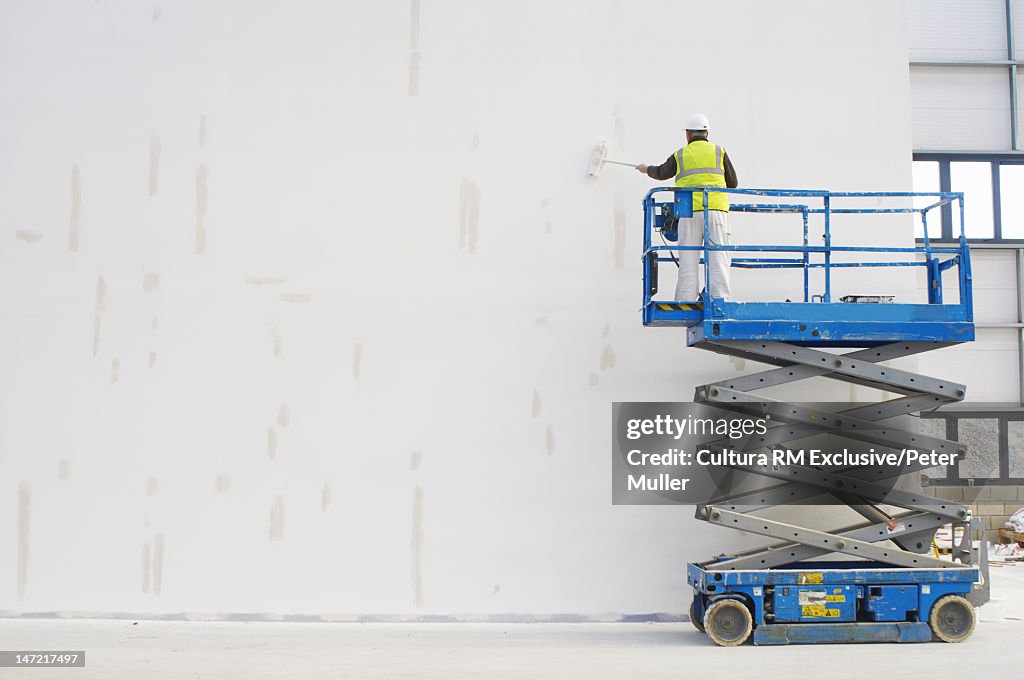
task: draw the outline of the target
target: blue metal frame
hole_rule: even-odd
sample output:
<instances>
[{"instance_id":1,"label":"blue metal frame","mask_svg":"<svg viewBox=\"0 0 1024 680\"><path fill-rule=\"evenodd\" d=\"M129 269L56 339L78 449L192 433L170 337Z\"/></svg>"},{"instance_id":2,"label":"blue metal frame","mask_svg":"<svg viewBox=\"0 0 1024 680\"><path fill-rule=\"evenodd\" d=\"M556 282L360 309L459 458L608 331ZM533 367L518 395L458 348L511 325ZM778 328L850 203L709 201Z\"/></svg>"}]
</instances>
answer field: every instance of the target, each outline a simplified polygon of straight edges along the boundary
<instances>
[{"instance_id":1,"label":"blue metal frame","mask_svg":"<svg viewBox=\"0 0 1024 680\"><path fill-rule=\"evenodd\" d=\"M820 190L732 189L717 187L658 187L648 192L644 199L643 324L650 326L692 326L691 343L703 338L776 340L816 346L865 346L903 340L958 342L974 340L970 254L964 233L963 194L954 192L832 192ZM709 272L705 266L703 299L696 301L655 301L650 284L656 262L673 262L673 251L700 250L704 263L714 251L756 253L756 257L736 257L732 266L749 269L803 269L802 302L736 302L710 298ZM653 245L653 232L663 227L668 216L687 217L693 193L700 191L706 200L709 191L741 195L802 200L782 203L741 203L730 206L733 212L801 214L804 243L798 247L767 244L721 245L710 240L706 210L704 216L704 240L701 246ZM911 304L852 304L832 301L831 270L852 267L925 267L927 278L927 301ZM903 248L834 245L832 214L902 214L920 214L925 233L922 244ZM960 212L960 243L933 246L926 230L929 211L943 210L956 203ZM937 200L922 208L835 208L832 199L884 198L933 197ZM832 262L832 253L902 253L917 257L902 261ZM954 304L944 303L942 296L942 273L956 268L960 299ZM809 237L810 218L820 216L824 227L821 245L811 245ZM823 286L820 292L811 290L809 274L813 268L823 270ZM779 253L789 257L762 257L761 253Z\"/></svg>"}]
</instances>

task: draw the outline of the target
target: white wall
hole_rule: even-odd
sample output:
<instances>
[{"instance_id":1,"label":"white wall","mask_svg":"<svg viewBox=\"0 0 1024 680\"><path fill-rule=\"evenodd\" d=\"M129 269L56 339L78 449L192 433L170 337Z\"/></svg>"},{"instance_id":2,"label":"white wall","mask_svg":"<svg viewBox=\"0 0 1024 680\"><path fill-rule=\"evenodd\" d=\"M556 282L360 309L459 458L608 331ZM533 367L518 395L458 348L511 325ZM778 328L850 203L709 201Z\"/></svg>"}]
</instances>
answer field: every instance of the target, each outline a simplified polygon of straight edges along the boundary
<instances>
[{"instance_id":1,"label":"white wall","mask_svg":"<svg viewBox=\"0 0 1024 680\"><path fill-rule=\"evenodd\" d=\"M911 68L911 97L913 116L913 141L915 150L988 150L999 151L1011 149L1009 73L1006 67L951 67L917 65ZM998 61L1007 59L1006 0L906 0L909 59L919 62L961 62ZM1013 0L1015 20L1024 8L1018 0Z\"/></svg>"},{"instance_id":2,"label":"white wall","mask_svg":"<svg viewBox=\"0 0 1024 680\"><path fill-rule=\"evenodd\" d=\"M1013 250L993 250L976 248L971 251L972 285L976 338L974 342L961 344L943 351L920 355L918 366L923 373L963 383L968 386L966 402L1015 406L1020 400L1019 329L1012 327L1018 322L1016 254ZM945 273L943 278L944 298L947 302L956 302L958 298L958 283L954 269ZM918 278L921 294L926 294L925 276L921 267Z\"/></svg>"},{"instance_id":3,"label":"white wall","mask_svg":"<svg viewBox=\"0 0 1024 680\"><path fill-rule=\"evenodd\" d=\"M688 600L683 564L737 545L737 538L692 520L692 508L610 506L609 415L615 400L688 400L694 386L734 373L738 364L683 348L683 332L640 327L640 199L652 183L630 169L608 167L597 182L584 175L593 146L607 138L615 158L659 163L681 143L680 122L695 109L707 113L747 187L910 190L910 109L902 3L732 2L705 4L699 18L675 1L546 1L177 2L158 7L107 1L7 5L0 26L0 226L0 315L0 611L457 613L683 611ZM906 245L912 237L910 222L871 222L855 238ZM789 295L768 279L739 275L735 283L740 297ZM733 221L736 239L783 238L742 215ZM891 278L886 285L910 292L913 280Z\"/></svg>"}]
</instances>

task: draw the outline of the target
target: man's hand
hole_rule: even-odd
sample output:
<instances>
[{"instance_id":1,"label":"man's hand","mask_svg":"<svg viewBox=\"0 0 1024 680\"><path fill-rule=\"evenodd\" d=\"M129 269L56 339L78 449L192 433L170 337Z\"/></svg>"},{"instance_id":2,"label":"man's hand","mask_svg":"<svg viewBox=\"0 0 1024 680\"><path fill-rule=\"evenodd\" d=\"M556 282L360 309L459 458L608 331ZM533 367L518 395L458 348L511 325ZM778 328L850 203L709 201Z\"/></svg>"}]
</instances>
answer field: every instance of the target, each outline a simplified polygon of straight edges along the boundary
<instances>
[{"instance_id":1,"label":"man's hand","mask_svg":"<svg viewBox=\"0 0 1024 680\"><path fill-rule=\"evenodd\" d=\"M649 166L646 164L641 163L633 167L641 173L646 175Z\"/></svg>"}]
</instances>

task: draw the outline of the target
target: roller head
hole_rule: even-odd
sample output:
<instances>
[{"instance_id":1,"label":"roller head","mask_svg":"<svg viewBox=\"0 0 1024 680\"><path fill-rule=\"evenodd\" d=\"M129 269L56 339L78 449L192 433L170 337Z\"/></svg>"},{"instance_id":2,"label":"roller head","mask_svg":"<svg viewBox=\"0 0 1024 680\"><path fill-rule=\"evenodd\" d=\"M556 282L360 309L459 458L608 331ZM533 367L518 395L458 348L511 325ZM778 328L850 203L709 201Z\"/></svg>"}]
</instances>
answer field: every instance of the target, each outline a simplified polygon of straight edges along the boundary
<instances>
[{"instance_id":1,"label":"roller head","mask_svg":"<svg viewBox=\"0 0 1024 680\"><path fill-rule=\"evenodd\" d=\"M595 147L588 170L589 176L596 177L599 175L604 163L608 150L608 146L607 142L601 142Z\"/></svg>"}]
</instances>

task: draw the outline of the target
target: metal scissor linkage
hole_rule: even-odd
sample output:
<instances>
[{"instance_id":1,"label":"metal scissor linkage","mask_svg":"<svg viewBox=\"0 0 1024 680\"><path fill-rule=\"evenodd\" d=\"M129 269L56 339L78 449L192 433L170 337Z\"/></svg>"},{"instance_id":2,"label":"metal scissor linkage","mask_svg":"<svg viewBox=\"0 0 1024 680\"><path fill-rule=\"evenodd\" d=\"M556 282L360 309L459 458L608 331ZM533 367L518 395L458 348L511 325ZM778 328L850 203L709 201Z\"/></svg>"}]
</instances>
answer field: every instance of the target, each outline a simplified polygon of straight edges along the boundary
<instances>
[{"instance_id":1,"label":"metal scissor linkage","mask_svg":"<svg viewBox=\"0 0 1024 680\"><path fill-rule=\"evenodd\" d=\"M895 547L878 546L870 541L859 540L846 535L820 531L708 506L705 511L709 522L779 539L784 538L817 551L821 554L836 552L904 567L954 568L962 565L918 554ZM759 557L760 568L779 565L768 565L764 550ZM783 564L793 562L793 558L788 558ZM708 566L712 571L715 566Z\"/></svg>"},{"instance_id":2,"label":"metal scissor linkage","mask_svg":"<svg viewBox=\"0 0 1024 680\"><path fill-rule=\"evenodd\" d=\"M906 394L926 393L933 394L948 402L963 400L966 392L964 385L888 367L878 366L877 363L942 347L949 343L932 343L903 342L855 352L845 355L838 355L781 342L737 340L727 341L704 340L695 346L719 353L784 367L788 375L775 377L775 384L782 384L815 376L825 376L829 378ZM724 381L714 386L729 386L738 381ZM765 377L756 373L743 378Z\"/></svg>"},{"instance_id":3,"label":"metal scissor linkage","mask_svg":"<svg viewBox=\"0 0 1024 680\"><path fill-rule=\"evenodd\" d=\"M860 524L833 531L834 536L871 543L887 540L923 541L930 550L930 537L936 529L948 522L948 518L927 513L910 513L896 516L893 528L886 522L871 524ZM735 554L728 561L728 570L744 570L776 567L821 556L834 551L834 547L816 546L788 540L760 548ZM730 527L729 517L735 513L712 518L708 516L708 521ZM714 570L716 560L701 566Z\"/></svg>"},{"instance_id":4,"label":"metal scissor linkage","mask_svg":"<svg viewBox=\"0 0 1024 680\"><path fill-rule=\"evenodd\" d=\"M970 528L980 526L965 506L894 486L897 477L929 466L917 463L898 467L861 467L825 470L807 466L731 465L737 471L784 482L761 489L719 498L697 508L697 519L776 539L777 543L701 563L702 569L722 571L775 568L835 552L900 567L942 569L963 567L984 560L984 551L976 557L971 549ZM768 417L775 425L765 433L746 438L743 451L759 451L832 431L844 438L899 451L908 449L965 455L965 448L958 442L900 429L882 421L963 400L967 389L964 385L882 365L884 362L956 344L949 342L898 342L839 355L776 341L704 339L692 346L722 354L762 362L778 368L697 387L694 401L740 413ZM835 412L777 401L750 392L816 377L832 379L879 389L902 396L873 404L852 406ZM865 522L826 531L800 526L750 514L774 506L807 501L828 493L865 518ZM954 525L953 563L927 556L935 529L947 524ZM893 516L881 508L881 504L910 511ZM734 447L737 443L726 439L709 444L713 447ZM961 539L956 540L957 528L963 528Z\"/></svg>"}]
</instances>

